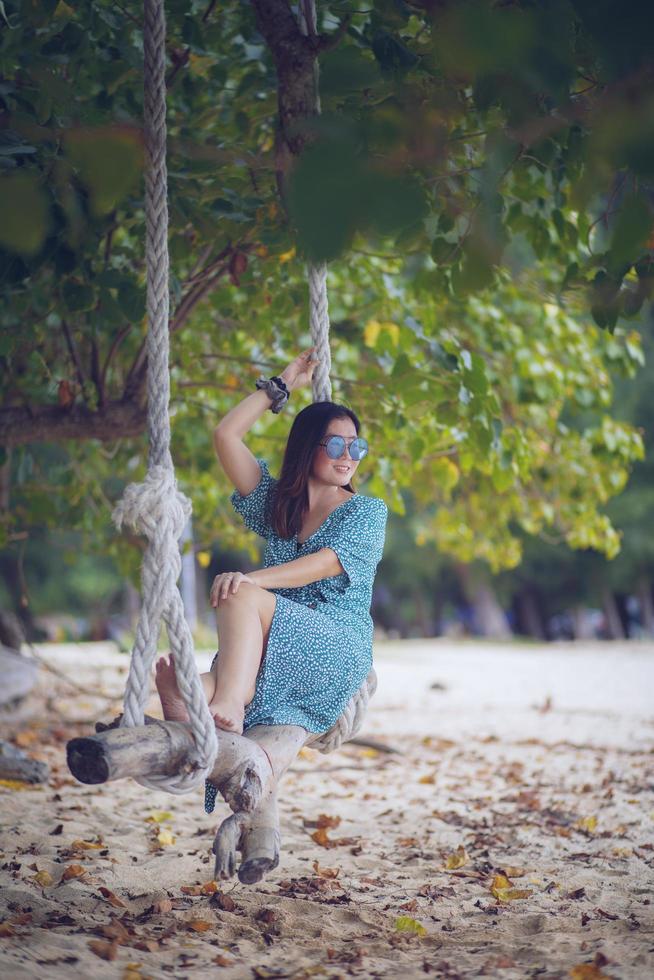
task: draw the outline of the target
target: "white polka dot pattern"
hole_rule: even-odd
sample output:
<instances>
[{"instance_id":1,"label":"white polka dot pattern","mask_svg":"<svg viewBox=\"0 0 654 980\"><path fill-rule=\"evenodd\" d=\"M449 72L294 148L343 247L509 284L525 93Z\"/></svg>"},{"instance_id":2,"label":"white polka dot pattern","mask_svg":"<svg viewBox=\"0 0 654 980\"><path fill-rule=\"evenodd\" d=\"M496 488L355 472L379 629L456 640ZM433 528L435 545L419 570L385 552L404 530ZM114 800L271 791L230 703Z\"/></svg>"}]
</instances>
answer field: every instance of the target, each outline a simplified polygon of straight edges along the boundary
<instances>
[{"instance_id":1,"label":"white polka dot pattern","mask_svg":"<svg viewBox=\"0 0 654 980\"><path fill-rule=\"evenodd\" d=\"M336 722L350 699L366 678L372 664L372 642L373 626L370 610L374 577L383 550L388 510L382 499L355 494L332 512L315 532L300 545L296 536L285 540L274 533L266 517L266 506L277 482L270 474L265 460L257 459L263 476L257 487L245 497L235 490L231 496L232 505L248 527L266 539L264 566L269 567L307 555L326 547L334 549L345 571L341 574L296 588L275 588L276 604L265 657L258 675L254 699L246 708L244 729L260 724L298 725L313 733L324 733Z\"/></svg>"}]
</instances>

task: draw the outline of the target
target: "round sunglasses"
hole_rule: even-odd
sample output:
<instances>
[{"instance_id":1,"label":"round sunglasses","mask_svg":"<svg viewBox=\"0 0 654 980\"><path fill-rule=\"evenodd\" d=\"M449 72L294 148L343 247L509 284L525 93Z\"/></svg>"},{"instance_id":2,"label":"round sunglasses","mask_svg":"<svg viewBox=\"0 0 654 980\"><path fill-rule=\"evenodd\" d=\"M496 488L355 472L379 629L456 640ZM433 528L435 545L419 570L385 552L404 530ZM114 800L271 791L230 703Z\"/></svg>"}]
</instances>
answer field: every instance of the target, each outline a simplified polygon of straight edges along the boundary
<instances>
[{"instance_id":1,"label":"round sunglasses","mask_svg":"<svg viewBox=\"0 0 654 980\"><path fill-rule=\"evenodd\" d=\"M342 457L347 446L351 460L361 460L367 455L369 447L366 439L358 437L350 440L348 444L343 436L335 435L330 437L324 442L320 442L319 445L323 446L329 458L334 459L338 459Z\"/></svg>"}]
</instances>

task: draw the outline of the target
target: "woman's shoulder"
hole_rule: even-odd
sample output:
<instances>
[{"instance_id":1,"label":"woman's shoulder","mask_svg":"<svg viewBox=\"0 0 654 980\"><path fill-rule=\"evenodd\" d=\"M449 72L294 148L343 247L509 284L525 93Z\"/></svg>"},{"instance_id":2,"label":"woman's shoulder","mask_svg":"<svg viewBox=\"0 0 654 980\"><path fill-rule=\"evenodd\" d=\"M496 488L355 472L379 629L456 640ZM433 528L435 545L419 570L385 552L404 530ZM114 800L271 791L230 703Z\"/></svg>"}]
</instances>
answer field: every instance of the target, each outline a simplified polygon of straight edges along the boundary
<instances>
[{"instance_id":1,"label":"woman's shoulder","mask_svg":"<svg viewBox=\"0 0 654 980\"><path fill-rule=\"evenodd\" d=\"M388 508L384 500L378 497L358 493L354 495L353 500L356 504L359 511L375 516L385 517L388 512Z\"/></svg>"}]
</instances>

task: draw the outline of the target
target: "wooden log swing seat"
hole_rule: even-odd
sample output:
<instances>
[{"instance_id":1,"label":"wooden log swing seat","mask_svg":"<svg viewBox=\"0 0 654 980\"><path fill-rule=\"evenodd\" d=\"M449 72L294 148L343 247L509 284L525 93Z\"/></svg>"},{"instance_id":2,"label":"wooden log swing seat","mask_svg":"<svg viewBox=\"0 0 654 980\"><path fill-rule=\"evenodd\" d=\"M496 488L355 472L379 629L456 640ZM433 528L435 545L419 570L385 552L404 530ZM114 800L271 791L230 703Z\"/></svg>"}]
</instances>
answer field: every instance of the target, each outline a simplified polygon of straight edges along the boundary
<instances>
[{"instance_id":1,"label":"wooden log swing seat","mask_svg":"<svg viewBox=\"0 0 654 980\"><path fill-rule=\"evenodd\" d=\"M117 526L130 525L148 538L142 569L142 606L127 680L123 715L110 725L97 724L95 735L71 740L66 750L70 771L80 781L91 785L130 776L147 787L186 794L210 779L233 812L218 827L214 842L215 878L227 879L237 871L241 883L254 884L279 863L280 841L277 793L279 782L303 746L309 745L321 752L333 751L359 731L369 699L377 685L373 670L332 728L324 734L310 733L298 726L254 726L242 736L216 728L203 691L177 583L182 566L178 543L191 511L190 501L178 491L170 451L168 233L166 146L165 23L163 0L144 0L144 125L146 162L145 187L147 309L147 372L149 448L148 471L143 483L129 485L113 514ZM178 685L189 715L189 723L157 720L144 715L162 620L166 624ZM331 399L329 329L325 265L309 267L310 325L318 362L312 381L314 401ZM315 0L300 0L300 31L309 38L316 38ZM314 111L318 113L317 66L314 59Z\"/></svg>"}]
</instances>

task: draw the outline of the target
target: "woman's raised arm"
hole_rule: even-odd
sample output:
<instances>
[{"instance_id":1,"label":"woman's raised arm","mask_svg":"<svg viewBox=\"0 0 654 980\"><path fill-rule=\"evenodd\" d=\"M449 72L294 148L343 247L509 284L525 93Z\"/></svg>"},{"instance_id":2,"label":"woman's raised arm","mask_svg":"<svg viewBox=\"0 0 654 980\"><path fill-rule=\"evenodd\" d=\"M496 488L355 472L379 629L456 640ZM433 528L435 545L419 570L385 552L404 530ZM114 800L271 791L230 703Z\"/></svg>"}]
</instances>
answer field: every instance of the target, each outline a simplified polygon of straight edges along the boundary
<instances>
[{"instance_id":1,"label":"woman's raised arm","mask_svg":"<svg viewBox=\"0 0 654 980\"><path fill-rule=\"evenodd\" d=\"M216 427L213 435L214 447L219 461L229 479L242 496L246 496L255 489L261 478L259 466L254 455L243 442L243 438L256 422L271 405L271 401L264 390L256 390L231 409ZM311 348L298 356L280 375L291 391L310 381L316 362L313 358L315 348Z\"/></svg>"}]
</instances>

